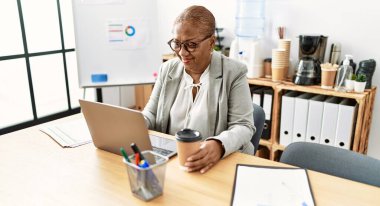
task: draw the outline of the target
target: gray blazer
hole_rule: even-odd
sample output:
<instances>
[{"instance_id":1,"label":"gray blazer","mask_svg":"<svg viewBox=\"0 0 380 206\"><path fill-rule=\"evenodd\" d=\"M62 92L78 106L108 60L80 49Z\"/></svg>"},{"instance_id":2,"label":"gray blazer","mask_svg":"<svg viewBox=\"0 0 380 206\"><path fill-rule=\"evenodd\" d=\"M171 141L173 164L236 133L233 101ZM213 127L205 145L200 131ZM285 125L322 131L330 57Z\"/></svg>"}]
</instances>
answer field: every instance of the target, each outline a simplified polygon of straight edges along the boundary
<instances>
[{"instance_id":1,"label":"gray blazer","mask_svg":"<svg viewBox=\"0 0 380 206\"><path fill-rule=\"evenodd\" d=\"M217 139L221 141L225 149L224 157L238 150L248 154L254 154L254 148L250 140L256 129L253 122L253 109L248 82L246 77L247 69L245 65L220 54L219 52L213 52L209 72L208 112L210 134L216 135L212 137L207 137L207 139ZM168 133L169 113L178 92L178 88L184 71L182 62L177 58L164 62L160 69L158 77L149 100L143 112L147 124L150 129L165 133Z\"/></svg>"}]
</instances>

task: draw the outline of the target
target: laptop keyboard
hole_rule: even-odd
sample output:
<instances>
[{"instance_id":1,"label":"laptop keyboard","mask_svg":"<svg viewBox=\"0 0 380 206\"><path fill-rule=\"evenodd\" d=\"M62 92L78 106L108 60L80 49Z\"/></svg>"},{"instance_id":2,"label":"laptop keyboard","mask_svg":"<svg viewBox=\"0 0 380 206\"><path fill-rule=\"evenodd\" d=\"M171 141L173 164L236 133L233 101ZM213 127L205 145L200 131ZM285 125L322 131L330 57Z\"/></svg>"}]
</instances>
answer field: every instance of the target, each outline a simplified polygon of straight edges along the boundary
<instances>
[{"instance_id":1,"label":"laptop keyboard","mask_svg":"<svg viewBox=\"0 0 380 206\"><path fill-rule=\"evenodd\" d=\"M172 154L172 151L156 147L153 146L153 151L158 153L164 156L168 156L171 152Z\"/></svg>"}]
</instances>

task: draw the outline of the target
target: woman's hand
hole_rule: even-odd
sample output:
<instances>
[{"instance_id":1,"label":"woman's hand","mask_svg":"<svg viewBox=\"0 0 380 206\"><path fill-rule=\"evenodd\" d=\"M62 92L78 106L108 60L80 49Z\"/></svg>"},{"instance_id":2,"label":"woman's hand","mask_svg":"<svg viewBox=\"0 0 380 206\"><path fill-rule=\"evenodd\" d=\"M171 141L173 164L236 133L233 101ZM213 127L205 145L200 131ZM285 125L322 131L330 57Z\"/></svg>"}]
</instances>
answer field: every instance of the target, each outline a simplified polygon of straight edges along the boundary
<instances>
[{"instance_id":1,"label":"woman's hand","mask_svg":"<svg viewBox=\"0 0 380 206\"><path fill-rule=\"evenodd\" d=\"M200 150L195 154L187 158L185 165L188 169L188 172L192 172L200 170L201 174L206 172L216 164L221 158L224 153L224 149L220 141L214 140L210 139L212 140L204 141L201 145Z\"/></svg>"}]
</instances>

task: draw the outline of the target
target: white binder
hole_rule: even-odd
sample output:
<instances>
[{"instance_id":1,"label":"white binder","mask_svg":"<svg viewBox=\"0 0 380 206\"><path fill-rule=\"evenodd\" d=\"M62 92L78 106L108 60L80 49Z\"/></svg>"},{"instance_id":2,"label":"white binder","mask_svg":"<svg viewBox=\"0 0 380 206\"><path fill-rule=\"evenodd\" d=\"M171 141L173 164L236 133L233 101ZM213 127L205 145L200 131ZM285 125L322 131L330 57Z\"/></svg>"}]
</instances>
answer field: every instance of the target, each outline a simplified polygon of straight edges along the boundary
<instances>
[{"instance_id":1,"label":"white binder","mask_svg":"<svg viewBox=\"0 0 380 206\"><path fill-rule=\"evenodd\" d=\"M308 118L309 103L309 99L313 97L315 95L307 92L296 97L295 100L294 119L292 135L292 142L300 142L305 141L306 135L307 122Z\"/></svg>"},{"instance_id":2,"label":"white binder","mask_svg":"<svg viewBox=\"0 0 380 206\"><path fill-rule=\"evenodd\" d=\"M326 99L324 103L323 116L321 133L320 144L334 146L335 142L336 130L338 115L338 110L340 99L337 97L330 97Z\"/></svg>"},{"instance_id":3,"label":"white binder","mask_svg":"<svg viewBox=\"0 0 380 206\"><path fill-rule=\"evenodd\" d=\"M337 147L339 147L345 149L350 149L351 145L352 136L353 134L356 110L356 104L355 100L349 99L345 99L339 104L338 109L338 117L336 130L335 145Z\"/></svg>"},{"instance_id":4,"label":"white binder","mask_svg":"<svg viewBox=\"0 0 380 206\"><path fill-rule=\"evenodd\" d=\"M292 141L293 120L294 115L295 97L299 95L299 93L294 91L292 91L287 93L282 96L281 114L280 133L280 144L284 146L285 146L289 145Z\"/></svg>"},{"instance_id":5,"label":"white binder","mask_svg":"<svg viewBox=\"0 0 380 206\"><path fill-rule=\"evenodd\" d=\"M317 95L315 96L309 100L309 105L308 116L306 133L306 137L305 141L307 142L318 143L320 142L321 131L323 114L324 102L326 98L326 96L322 95Z\"/></svg>"}]
</instances>

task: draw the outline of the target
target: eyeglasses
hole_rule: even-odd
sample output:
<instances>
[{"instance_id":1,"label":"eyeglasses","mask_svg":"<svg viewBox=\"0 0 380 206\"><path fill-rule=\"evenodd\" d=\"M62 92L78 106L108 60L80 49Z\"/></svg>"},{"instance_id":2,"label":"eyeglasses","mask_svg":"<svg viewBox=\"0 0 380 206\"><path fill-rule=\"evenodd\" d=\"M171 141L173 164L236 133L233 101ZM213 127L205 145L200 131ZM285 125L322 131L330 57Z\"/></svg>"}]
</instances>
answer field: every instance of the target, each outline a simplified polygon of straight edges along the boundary
<instances>
[{"instance_id":1,"label":"eyeglasses","mask_svg":"<svg viewBox=\"0 0 380 206\"><path fill-rule=\"evenodd\" d=\"M200 43L211 37L213 35L210 35L201 40L196 42L187 42L189 41L181 42L174 39L171 39L171 40L167 42L170 47L173 51L178 52L181 50L183 44L185 50L188 52L194 52Z\"/></svg>"}]
</instances>

